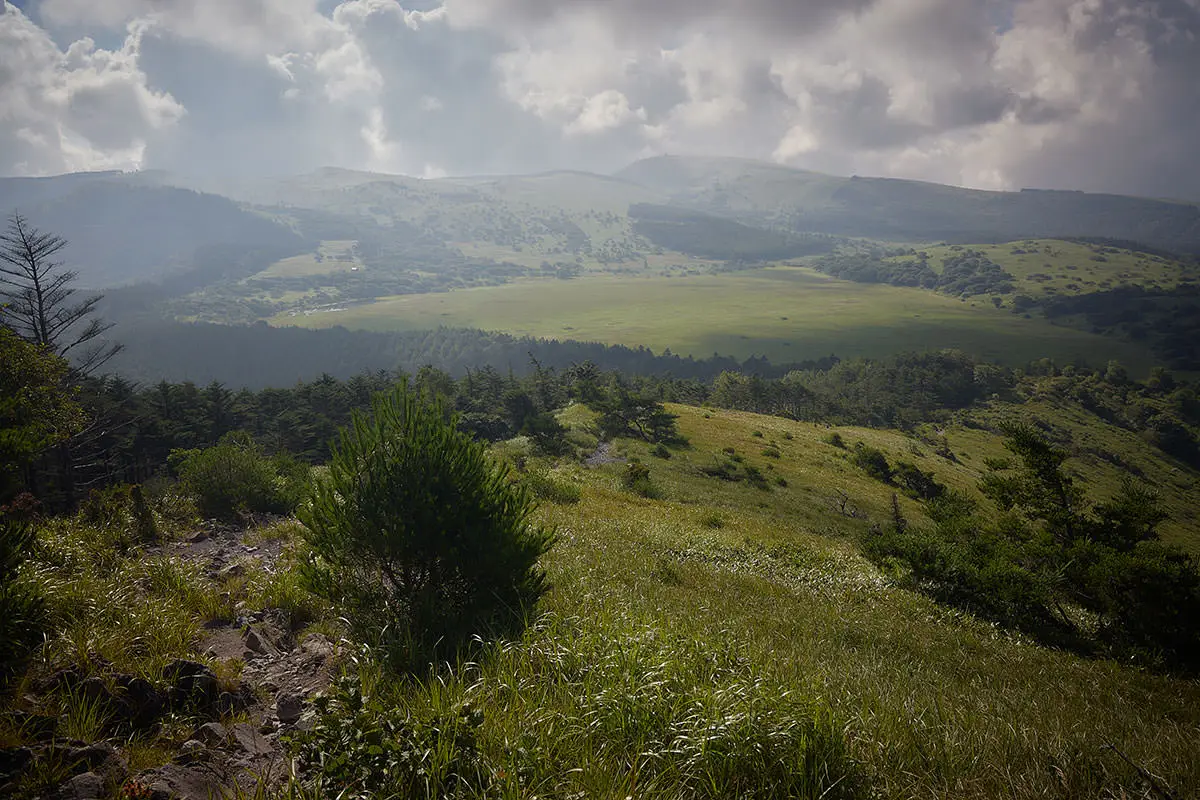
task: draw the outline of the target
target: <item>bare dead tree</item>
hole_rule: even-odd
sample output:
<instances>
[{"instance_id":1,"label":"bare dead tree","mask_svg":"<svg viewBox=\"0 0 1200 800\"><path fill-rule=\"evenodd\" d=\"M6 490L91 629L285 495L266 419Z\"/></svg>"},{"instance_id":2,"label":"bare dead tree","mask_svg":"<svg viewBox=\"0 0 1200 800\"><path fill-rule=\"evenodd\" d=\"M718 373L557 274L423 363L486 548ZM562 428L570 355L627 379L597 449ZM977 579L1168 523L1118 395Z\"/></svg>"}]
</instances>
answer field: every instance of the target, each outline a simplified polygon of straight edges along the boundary
<instances>
[{"instance_id":1,"label":"bare dead tree","mask_svg":"<svg viewBox=\"0 0 1200 800\"><path fill-rule=\"evenodd\" d=\"M14 212L9 219L8 229L0 236L0 321L27 340L43 346L71 361L76 374L89 375L118 353L123 345L105 342L99 338L114 325L93 316L102 295L94 295L76 302L74 283L78 276L77 271L66 269L57 257L68 243L62 237L37 230L19 213Z\"/></svg>"}]
</instances>

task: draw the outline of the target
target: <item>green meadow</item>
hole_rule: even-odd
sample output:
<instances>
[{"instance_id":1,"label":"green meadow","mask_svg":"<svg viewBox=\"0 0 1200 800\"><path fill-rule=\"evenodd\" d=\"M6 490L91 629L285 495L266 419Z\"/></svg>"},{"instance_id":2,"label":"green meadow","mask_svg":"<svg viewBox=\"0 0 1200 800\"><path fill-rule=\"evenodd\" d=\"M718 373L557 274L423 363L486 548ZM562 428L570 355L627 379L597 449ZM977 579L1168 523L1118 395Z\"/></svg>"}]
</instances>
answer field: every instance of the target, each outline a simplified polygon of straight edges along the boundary
<instances>
[{"instance_id":1,"label":"green meadow","mask_svg":"<svg viewBox=\"0 0 1200 800\"><path fill-rule=\"evenodd\" d=\"M1018 279L1016 292L1036 297L1049 294L1070 295L1104 291L1118 286L1135 284L1171 289L1183 280L1197 277L1196 269L1163 256L1102 245L1052 239L1017 240L1002 244L978 244L955 246L915 247L930 256L931 267L939 272L942 260L967 249L980 252ZM897 257L892 260L902 260L907 257Z\"/></svg>"},{"instance_id":2,"label":"green meadow","mask_svg":"<svg viewBox=\"0 0 1200 800\"><path fill-rule=\"evenodd\" d=\"M967 302L915 289L852 283L830 278L805 268L781 266L735 273L673 277L589 276L571 280L519 281L505 285L429 294L396 296L335 311L275 317L272 322L318 328L337 326L373 330L408 330L465 326L540 337L597 341L705 357L715 353L740 357L765 356L775 362L793 362L836 354L842 357L888 355L897 351L954 348L1014 365L1047 356L1063 361L1083 359L1096 365L1118 358L1136 374L1145 372L1154 361L1143 348L995 309L983 301Z\"/></svg>"}]
</instances>

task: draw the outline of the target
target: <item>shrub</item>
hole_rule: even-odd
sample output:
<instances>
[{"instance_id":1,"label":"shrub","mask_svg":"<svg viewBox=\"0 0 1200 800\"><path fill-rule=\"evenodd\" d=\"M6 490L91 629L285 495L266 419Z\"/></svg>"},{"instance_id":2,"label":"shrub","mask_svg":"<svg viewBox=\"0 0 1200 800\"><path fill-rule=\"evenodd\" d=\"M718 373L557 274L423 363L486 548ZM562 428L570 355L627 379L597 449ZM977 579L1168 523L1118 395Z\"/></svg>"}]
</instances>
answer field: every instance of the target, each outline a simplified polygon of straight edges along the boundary
<instances>
[{"instance_id":1,"label":"shrub","mask_svg":"<svg viewBox=\"0 0 1200 800\"><path fill-rule=\"evenodd\" d=\"M646 498L655 499L661 497L661 492L651 479L649 468L637 461L631 461L626 466L621 479L621 485L625 489Z\"/></svg>"},{"instance_id":2,"label":"shrub","mask_svg":"<svg viewBox=\"0 0 1200 800\"><path fill-rule=\"evenodd\" d=\"M781 451L774 445L770 445L762 449L761 454L765 457L777 459L781 458Z\"/></svg>"},{"instance_id":3,"label":"shrub","mask_svg":"<svg viewBox=\"0 0 1200 800\"><path fill-rule=\"evenodd\" d=\"M855 444L851 457L851 461L870 476L886 483L891 483L893 479L893 470L884 453L880 450L861 442Z\"/></svg>"},{"instance_id":4,"label":"shrub","mask_svg":"<svg viewBox=\"0 0 1200 800\"><path fill-rule=\"evenodd\" d=\"M18 507L0 507L0 681L6 678L10 669L37 640L43 617L43 600L34 585L22 578L21 568L33 543L34 535L31 515L26 509L32 510L32 506L19 496L13 505Z\"/></svg>"},{"instance_id":5,"label":"shrub","mask_svg":"<svg viewBox=\"0 0 1200 800\"><path fill-rule=\"evenodd\" d=\"M829 444L840 449L845 449L846 445L844 440L840 433L835 431L831 433L824 438L824 441Z\"/></svg>"},{"instance_id":6,"label":"shrub","mask_svg":"<svg viewBox=\"0 0 1200 800\"><path fill-rule=\"evenodd\" d=\"M132 533L132 539L145 543L158 539L157 523L140 485L119 484L101 489L92 490L80 507L80 513L89 524L102 527L116 527Z\"/></svg>"},{"instance_id":7,"label":"shrub","mask_svg":"<svg viewBox=\"0 0 1200 800\"><path fill-rule=\"evenodd\" d=\"M169 460L185 487L196 497L199 509L203 515L229 519L242 512L292 513L306 490L309 469L287 455L269 459L246 433L234 432L224 436L216 446L201 450L173 451Z\"/></svg>"},{"instance_id":8,"label":"shrub","mask_svg":"<svg viewBox=\"0 0 1200 800\"><path fill-rule=\"evenodd\" d=\"M538 471L529 471L522 476L521 481L535 497L557 504L571 504L578 503L582 497L582 490L578 485L557 477L550 473Z\"/></svg>"},{"instance_id":9,"label":"shrub","mask_svg":"<svg viewBox=\"0 0 1200 800\"><path fill-rule=\"evenodd\" d=\"M933 500L942 494L946 487L938 482L932 473L923 471L915 465L908 462L896 462L893 479L904 489L905 494L915 499L926 500Z\"/></svg>"},{"instance_id":10,"label":"shrub","mask_svg":"<svg viewBox=\"0 0 1200 800\"><path fill-rule=\"evenodd\" d=\"M663 444L660 443L653 446L650 450L650 454L661 459L670 459L672 454L670 450Z\"/></svg>"},{"instance_id":11,"label":"shrub","mask_svg":"<svg viewBox=\"0 0 1200 800\"><path fill-rule=\"evenodd\" d=\"M394 655L413 658L426 656L440 639L451 648L492 627L518 621L549 587L537 560L552 546L554 535L528 521L534 505L526 487L509 481L507 468L491 461L480 444L457 430L440 405L422 403L404 382L395 389L374 399L371 414L356 413L334 447L328 474L315 482L311 502L299 510L311 551L301 570L313 591L344 607L350 623L361 637L386 642Z\"/></svg>"}]
</instances>

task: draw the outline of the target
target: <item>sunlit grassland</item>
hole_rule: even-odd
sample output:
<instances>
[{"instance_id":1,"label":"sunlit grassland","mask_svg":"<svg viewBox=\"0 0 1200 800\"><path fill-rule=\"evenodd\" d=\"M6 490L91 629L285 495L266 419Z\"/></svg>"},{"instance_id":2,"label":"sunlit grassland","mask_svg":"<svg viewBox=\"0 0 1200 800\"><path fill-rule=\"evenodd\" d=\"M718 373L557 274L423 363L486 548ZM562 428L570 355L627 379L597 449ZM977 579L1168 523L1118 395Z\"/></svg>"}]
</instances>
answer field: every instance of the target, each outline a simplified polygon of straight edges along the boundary
<instances>
[{"instance_id":1,"label":"sunlit grassland","mask_svg":"<svg viewBox=\"0 0 1200 800\"><path fill-rule=\"evenodd\" d=\"M1117 248L1053 239L1017 240L1002 244L975 244L958 246L914 247L929 254L931 267L940 272L942 259L956 255L967 249L979 251L1017 278L1016 292L1036 297L1048 294L1071 295L1103 291L1123 285L1137 284L1171 289L1181 281L1199 276L1197 271L1169 258ZM892 260L903 260L908 257L898 257Z\"/></svg>"},{"instance_id":2,"label":"sunlit grassland","mask_svg":"<svg viewBox=\"0 0 1200 800\"><path fill-rule=\"evenodd\" d=\"M852 469L838 448L823 442L825 427L727 412L672 407L691 443L666 460L651 457L641 443L623 442L624 449L647 463L664 499L647 500L619 490L620 465L557 468L560 479L578 481L584 495L578 504L544 506L540 518L557 526L562 538L547 562L556 586L546 605L553 613L603 627L615 609L682 637L735 647L768 679L829 704L849 741L851 752L882 797L1081 797L1142 795L1138 777L1105 746L1115 745L1141 765L1166 779L1183 797L1200 790L1200 686L1194 681L1157 676L1107 661L1090 661L1042 647L897 588L857 555L853 537L864 532L868 521L840 517L829 505L839 487L876 520L884 518L892 490ZM764 490L699 475L696 466L719 456L730 446L748 462L787 478L788 486ZM905 457L929 462L941 480L965 487L972 483L981 455L957 464L908 452ZM848 443L863 439L899 455L910 449L908 438L896 433L838 428ZM759 450L772 440L782 453L778 460L762 457ZM925 523L919 512L905 501L903 507L915 525Z\"/></svg>"},{"instance_id":3,"label":"sunlit grassland","mask_svg":"<svg viewBox=\"0 0 1200 800\"><path fill-rule=\"evenodd\" d=\"M721 263L671 251L657 252L639 252L636 257L623 261L602 261L592 256L580 256L578 262L574 253L552 252L558 243L552 237L544 237L537 245L517 247L487 242L450 242L467 257L514 263L532 269L539 269L544 262L576 264L585 272L634 273L649 275L660 273L676 273L691 270L699 272L708 271ZM621 231L611 233L613 238L618 238Z\"/></svg>"},{"instance_id":4,"label":"sunlit grassland","mask_svg":"<svg viewBox=\"0 0 1200 800\"><path fill-rule=\"evenodd\" d=\"M353 268L362 266L361 262L353 255L354 240L330 240L321 242L316 252L287 258L276 262L266 269L249 279L261 277L296 277L331 274L338 272L348 272Z\"/></svg>"},{"instance_id":5,"label":"sunlit grassland","mask_svg":"<svg viewBox=\"0 0 1200 800\"><path fill-rule=\"evenodd\" d=\"M1115 357L1136 373L1146 372L1153 361L1144 348L994 309L988 302L967 302L918 289L845 282L799 267L776 267L732 274L675 277L590 276L568 281L549 279L442 293L391 297L331 314L300 318L276 317L273 322L318 327L341 326L374 330L409 330L448 326L466 326L549 338L591 340L706 357L715 352L740 357L762 355L781 363L828 356L884 356L903 350L954 348L1015 365L1046 356L1062 361L1083 359L1100 365Z\"/></svg>"}]
</instances>

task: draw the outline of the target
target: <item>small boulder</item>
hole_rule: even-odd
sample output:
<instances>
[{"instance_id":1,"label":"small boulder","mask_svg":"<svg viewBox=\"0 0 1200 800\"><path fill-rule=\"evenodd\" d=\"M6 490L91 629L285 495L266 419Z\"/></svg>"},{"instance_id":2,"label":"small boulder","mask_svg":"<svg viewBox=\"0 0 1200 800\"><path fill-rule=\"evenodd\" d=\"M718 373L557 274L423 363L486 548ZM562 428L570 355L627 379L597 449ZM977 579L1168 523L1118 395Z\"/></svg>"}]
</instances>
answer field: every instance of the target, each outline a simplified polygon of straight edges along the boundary
<instances>
[{"instance_id":1,"label":"small boulder","mask_svg":"<svg viewBox=\"0 0 1200 800\"><path fill-rule=\"evenodd\" d=\"M101 742L85 746L72 748L67 751L66 760L77 771L101 772L106 773L124 773L125 765L115 748L110 744Z\"/></svg>"},{"instance_id":2,"label":"small boulder","mask_svg":"<svg viewBox=\"0 0 1200 800\"><path fill-rule=\"evenodd\" d=\"M247 627L243 637L244 642L247 648L252 652L259 655L269 655L274 652L274 648L270 643L266 635L252 627Z\"/></svg>"},{"instance_id":3,"label":"small boulder","mask_svg":"<svg viewBox=\"0 0 1200 800\"><path fill-rule=\"evenodd\" d=\"M231 735L243 752L254 757L271 754L273 750L271 745L258 730L248 723L238 723L232 726Z\"/></svg>"},{"instance_id":4,"label":"small boulder","mask_svg":"<svg viewBox=\"0 0 1200 800\"><path fill-rule=\"evenodd\" d=\"M149 728L157 722L165 711L165 698L147 679L125 675L120 675L115 679L119 689L119 701L123 715L133 727L141 729Z\"/></svg>"},{"instance_id":5,"label":"small boulder","mask_svg":"<svg viewBox=\"0 0 1200 800\"><path fill-rule=\"evenodd\" d=\"M224 744L228 736L228 732L223 724L217 722L210 722L201 726L197 731L193 738L201 742L208 747L212 748L219 747Z\"/></svg>"},{"instance_id":6,"label":"small boulder","mask_svg":"<svg viewBox=\"0 0 1200 800\"><path fill-rule=\"evenodd\" d=\"M223 581L227 579L242 577L246 574L246 566L240 562L235 562L222 567L216 574L217 579Z\"/></svg>"},{"instance_id":7,"label":"small boulder","mask_svg":"<svg viewBox=\"0 0 1200 800\"><path fill-rule=\"evenodd\" d=\"M164 670L164 675L171 683L170 698L175 707L187 706L197 708L206 708L211 706L218 696L218 682L216 676L206 665L181 659L172 662Z\"/></svg>"},{"instance_id":8,"label":"small boulder","mask_svg":"<svg viewBox=\"0 0 1200 800\"><path fill-rule=\"evenodd\" d=\"M303 652L309 655L324 657L332 656L334 652L334 645L328 638L321 634L317 633L313 633L306 636L301 645Z\"/></svg>"},{"instance_id":9,"label":"small boulder","mask_svg":"<svg viewBox=\"0 0 1200 800\"><path fill-rule=\"evenodd\" d=\"M107 796L104 778L95 772L86 772L75 776L65 783L60 790L59 796L67 800L99 800Z\"/></svg>"},{"instance_id":10,"label":"small boulder","mask_svg":"<svg viewBox=\"0 0 1200 800\"><path fill-rule=\"evenodd\" d=\"M276 716L279 721L284 724L293 724L300 719L304 709L304 705L303 698L297 694L289 693L282 693L277 697L276 704Z\"/></svg>"},{"instance_id":11,"label":"small boulder","mask_svg":"<svg viewBox=\"0 0 1200 800\"><path fill-rule=\"evenodd\" d=\"M174 760L179 763L188 764L206 760L209 755L208 751L203 742L195 739L191 739L184 742Z\"/></svg>"}]
</instances>

